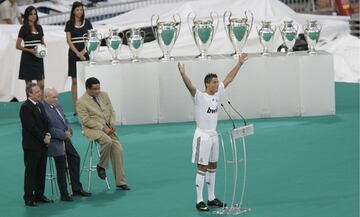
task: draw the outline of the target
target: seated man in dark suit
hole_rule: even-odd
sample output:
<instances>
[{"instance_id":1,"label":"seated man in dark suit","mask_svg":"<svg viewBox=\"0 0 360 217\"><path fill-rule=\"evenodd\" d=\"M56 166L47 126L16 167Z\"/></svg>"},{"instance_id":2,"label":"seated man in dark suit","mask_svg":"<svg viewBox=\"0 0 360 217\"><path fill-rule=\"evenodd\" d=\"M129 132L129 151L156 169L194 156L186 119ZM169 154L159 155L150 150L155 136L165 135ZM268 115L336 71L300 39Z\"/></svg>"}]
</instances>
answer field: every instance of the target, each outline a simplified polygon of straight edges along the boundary
<instances>
[{"instance_id":1,"label":"seated man in dark suit","mask_svg":"<svg viewBox=\"0 0 360 217\"><path fill-rule=\"evenodd\" d=\"M61 195L60 199L63 201L73 201L72 197L68 194L66 179L66 174L68 173L70 177L71 185L73 192L73 196L81 196L88 197L92 194L83 190L82 185L80 181L80 158L72 143L70 139L72 135L72 131L60 105L57 103L58 99L58 94L56 90L52 88L47 88L44 93L44 97L45 101L44 104L45 112L48 118L49 122L49 127L51 135L51 139L50 143L48 147L48 155L54 157L57 174L57 179L59 188ZM67 160L69 172L67 171L66 164Z\"/></svg>"}]
</instances>

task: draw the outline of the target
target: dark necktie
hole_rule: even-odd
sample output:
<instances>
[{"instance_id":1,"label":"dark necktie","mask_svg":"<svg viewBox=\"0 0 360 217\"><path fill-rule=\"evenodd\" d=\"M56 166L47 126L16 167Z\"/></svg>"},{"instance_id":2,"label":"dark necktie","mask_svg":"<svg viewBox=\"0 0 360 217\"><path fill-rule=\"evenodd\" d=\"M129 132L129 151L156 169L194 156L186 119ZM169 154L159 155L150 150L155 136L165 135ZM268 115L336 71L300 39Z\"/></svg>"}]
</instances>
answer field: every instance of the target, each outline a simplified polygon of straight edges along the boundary
<instances>
[{"instance_id":1,"label":"dark necktie","mask_svg":"<svg viewBox=\"0 0 360 217\"><path fill-rule=\"evenodd\" d=\"M93 99L99 107L101 107L99 102L97 98L97 97L94 96L92 97Z\"/></svg>"},{"instance_id":2,"label":"dark necktie","mask_svg":"<svg viewBox=\"0 0 360 217\"><path fill-rule=\"evenodd\" d=\"M40 108L39 103L36 103L35 105L39 111L41 115L41 113L42 113Z\"/></svg>"}]
</instances>

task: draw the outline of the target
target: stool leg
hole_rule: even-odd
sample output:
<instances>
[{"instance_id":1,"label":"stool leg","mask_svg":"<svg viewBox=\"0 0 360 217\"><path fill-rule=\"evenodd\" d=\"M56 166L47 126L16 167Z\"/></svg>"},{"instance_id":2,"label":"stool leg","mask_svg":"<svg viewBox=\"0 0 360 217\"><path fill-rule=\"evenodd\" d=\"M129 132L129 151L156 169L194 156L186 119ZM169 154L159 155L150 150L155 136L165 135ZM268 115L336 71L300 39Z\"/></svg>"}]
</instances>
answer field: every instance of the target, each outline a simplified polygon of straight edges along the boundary
<instances>
[{"instance_id":1,"label":"stool leg","mask_svg":"<svg viewBox=\"0 0 360 217\"><path fill-rule=\"evenodd\" d=\"M86 160L88 156L88 153L90 148L90 144L89 144L84 157L81 171L80 172L80 176L81 176L83 171L85 170L85 166Z\"/></svg>"},{"instance_id":2,"label":"stool leg","mask_svg":"<svg viewBox=\"0 0 360 217\"><path fill-rule=\"evenodd\" d=\"M89 165L88 180L88 189L87 187L88 192L90 191L91 179L92 167L94 166L92 166L93 150L93 146L94 142L91 142L90 147L90 152L89 161Z\"/></svg>"},{"instance_id":3,"label":"stool leg","mask_svg":"<svg viewBox=\"0 0 360 217\"><path fill-rule=\"evenodd\" d=\"M53 170L52 174L54 174L53 179L54 181L54 185L56 196L59 196L59 190L57 182L57 177L56 173L54 169L54 158L52 158L51 160L52 164L51 162L52 166L52 172Z\"/></svg>"},{"instance_id":4,"label":"stool leg","mask_svg":"<svg viewBox=\"0 0 360 217\"><path fill-rule=\"evenodd\" d=\"M57 186L56 174L54 172L54 164L53 159L52 157L48 157L48 165L49 171L46 176L47 176L46 179L50 180L51 190L52 195L52 199L54 199L54 195L58 196L59 194ZM54 193L55 191L55 195Z\"/></svg>"},{"instance_id":5,"label":"stool leg","mask_svg":"<svg viewBox=\"0 0 360 217\"><path fill-rule=\"evenodd\" d=\"M100 151L98 145L99 144L95 141L90 141L86 152L83 160L83 164L80 175L81 175L84 170L86 170L88 173L88 178L87 191L90 191L91 183L91 173L97 171L97 165L93 165L93 154L95 146L96 146L96 150L99 158L100 160ZM107 189L110 189L110 185L109 184L107 176L105 179ZM88 167L84 166L86 165L86 161L89 156L89 160Z\"/></svg>"},{"instance_id":6,"label":"stool leg","mask_svg":"<svg viewBox=\"0 0 360 217\"><path fill-rule=\"evenodd\" d=\"M51 190L52 198L54 195L54 188L53 177L54 173L53 175L52 161L50 157L48 157L49 168L49 172L48 177L49 175L48 179L50 180Z\"/></svg>"},{"instance_id":7,"label":"stool leg","mask_svg":"<svg viewBox=\"0 0 360 217\"><path fill-rule=\"evenodd\" d=\"M107 176L106 175L105 179L106 184L108 191L110 188ZM98 145L96 145L98 156L100 160L100 153Z\"/></svg>"}]
</instances>

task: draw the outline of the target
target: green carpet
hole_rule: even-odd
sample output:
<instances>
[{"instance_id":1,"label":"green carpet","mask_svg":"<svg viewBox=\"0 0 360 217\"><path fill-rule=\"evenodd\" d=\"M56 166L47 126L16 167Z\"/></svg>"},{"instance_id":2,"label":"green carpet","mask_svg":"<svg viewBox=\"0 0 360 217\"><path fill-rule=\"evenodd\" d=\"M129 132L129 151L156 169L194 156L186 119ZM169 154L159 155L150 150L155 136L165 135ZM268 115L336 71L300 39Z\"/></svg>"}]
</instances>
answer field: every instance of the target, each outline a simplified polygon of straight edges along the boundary
<instances>
[{"instance_id":1,"label":"green carpet","mask_svg":"<svg viewBox=\"0 0 360 217\"><path fill-rule=\"evenodd\" d=\"M247 121L255 125L255 134L247 139L248 164L248 175L244 206L253 209L247 216L258 217L359 217L359 84L336 83L336 116L327 116L292 118L258 119ZM200 213L195 210L195 168L191 163L191 145L195 124L189 123L125 126L117 127L125 152L125 168L128 181L132 190L127 192L115 190L111 169L107 170L112 190L105 190L105 183L94 174L92 180L92 198L75 198L75 202L67 203L56 200L54 204L47 204L34 208L25 208L22 200L24 167L21 143L21 127L18 119L19 103L0 103L0 138L1 142L0 163L1 176L0 183L0 215L6 217L37 216L58 217L95 217L102 216L143 217L152 216L161 217L212 216L212 213ZM78 124L73 123L75 135L73 141L80 155L83 156L87 147L87 143ZM224 171L222 162L220 163L217 178L217 196L223 198ZM66 114L72 115L71 98L69 92L61 95L60 102L65 105ZM219 132L231 127L230 121L221 121L218 126ZM51 197L48 181L46 196ZM82 180L86 187L86 176L82 175ZM230 193L225 196L229 203ZM206 200L207 191L205 186L204 195Z\"/></svg>"}]
</instances>

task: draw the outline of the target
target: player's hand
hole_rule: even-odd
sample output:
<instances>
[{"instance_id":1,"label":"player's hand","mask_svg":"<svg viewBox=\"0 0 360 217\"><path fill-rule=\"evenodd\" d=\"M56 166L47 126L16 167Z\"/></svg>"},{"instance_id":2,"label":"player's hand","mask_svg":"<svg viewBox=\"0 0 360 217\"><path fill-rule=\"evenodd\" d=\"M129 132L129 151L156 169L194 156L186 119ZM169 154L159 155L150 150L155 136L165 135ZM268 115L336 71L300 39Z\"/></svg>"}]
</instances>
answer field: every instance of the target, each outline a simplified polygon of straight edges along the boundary
<instances>
[{"instance_id":1,"label":"player's hand","mask_svg":"<svg viewBox=\"0 0 360 217\"><path fill-rule=\"evenodd\" d=\"M244 64L244 62L248 59L248 55L245 53L241 53L240 58L239 56L239 60L240 64Z\"/></svg>"},{"instance_id":2,"label":"player's hand","mask_svg":"<svg viewBox=\"0 0 360 217\"><path fill-rule=\"evenodd\" d=\"M178 63L178 68L180 72L181 73L185 73L185 65L179 62Z\"/></svg>"}]
</instances>

